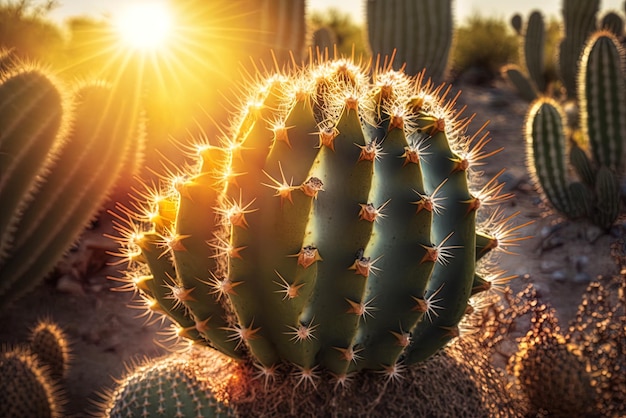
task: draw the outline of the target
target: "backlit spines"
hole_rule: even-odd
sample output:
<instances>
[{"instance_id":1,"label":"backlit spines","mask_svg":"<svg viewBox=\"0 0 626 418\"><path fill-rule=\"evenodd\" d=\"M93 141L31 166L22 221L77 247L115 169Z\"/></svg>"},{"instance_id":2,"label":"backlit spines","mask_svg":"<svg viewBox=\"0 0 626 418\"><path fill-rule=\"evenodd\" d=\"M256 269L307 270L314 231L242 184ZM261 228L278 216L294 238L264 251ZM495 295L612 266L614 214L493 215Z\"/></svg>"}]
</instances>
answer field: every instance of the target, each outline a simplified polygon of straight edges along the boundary
<instances>
[{"instance_id":1,"label":"backlit spines","mask_svg":"<svg viewBox=\"0 0 626 418\"><path fill-rule=\"evenodd\" d=\"M343 60L316 62L255 83L239 117L219 140L197 146L203 159L178 175L175 170L163 178L164 192L141 192L137 208L148 208L137 214L125 210L126 229L120 219L121 253L132 270L151 280L126 280L130 286L158 303L186 329L195 322L195 339L236 358L249 358L267 375L285 362L298 372L298 388L314 387L327 370L343 382L352 372L366 369L387 370L395 377L401 360L408 363L425 359L459 334L457 325L468 311L469 298L490 288L477 272L476 261L501 244L514 246L516 229L505 230L511 217L490 217L487 228L476 227L476 212L505 198L496 180L477 182L476 169L492 152L485 151L488 133L464 136L471 118L464 118L456 109L456 97L448 98L449 89L424 81L424 76L410 77L387 66L374 69ZM208 317L205 308L216 307ZM133 240L141 251L132 251Z\"/></svg>"},{"instance_id":2,"label":"backlit spines","mask_svg":"<svg viewBox=\"0 0 626 418\"><path fill-rule=\"evenodd\" d=\"M552 100L546 98L535 101L528 112L526 124L526 134L528 165L537 184L541 186L544 195L558 211L569 216L573 214L571 199L568 192L566 140L564 129L564 117L560 105Z\"/></svg>"}]
</instances>

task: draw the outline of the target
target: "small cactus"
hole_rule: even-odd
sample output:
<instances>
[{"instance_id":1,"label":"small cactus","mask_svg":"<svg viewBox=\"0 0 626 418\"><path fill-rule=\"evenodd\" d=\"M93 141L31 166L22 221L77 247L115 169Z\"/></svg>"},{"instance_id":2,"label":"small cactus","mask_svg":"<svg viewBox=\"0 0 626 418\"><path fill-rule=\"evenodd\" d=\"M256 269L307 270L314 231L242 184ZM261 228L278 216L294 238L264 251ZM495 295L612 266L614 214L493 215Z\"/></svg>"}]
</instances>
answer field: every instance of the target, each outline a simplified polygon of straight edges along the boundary
<instances>
[{"instance_id":1,"label":"small cactus","mask_svg":"<svg viewBox=\"0 0 626 418\"><path fill-rule=\"evenodd\" d=\"M29 347L31 352L37 357L40 362L48 367L50 376L56 380L60 380L66 375L69 361L70 361L70 353L69 344L62 329L55 323L48 319L41 319L31 330L29 340Z\"/></svg>"},{"instance_id":2,"label":"small cactus","mask_svg":"<svg viewBox=\"0 0 626 418\"><path fill-rule=\"evenodd\" d=\"M544 306L538 306L533 312L533 321L531 329L521 340L519 344L519 351L512 357L509 365L517 381L527 397L534 412L542 411L550 416L559 417L585 416L591 413L596 404L596 391L592 385L592 379L589 362L583 355L580 349L573 344L567 342L564 336L560 334L560 329L553 313Z\"/></svg>"},{"instance_id":3,"label":"small cactus","mask_svg":"<svg viewBox=\"0 0 626 418\"><path fill-rule=\"evenodd\" d=\"M41 365L36 356L27 349L2 347L0 351L0 416L5 417L59 418L64 416L62 408L64 401L57 384L50 378L47 367Z\"/></svg>"},{"instance_id":4,"label":"small cactus","mask_svg":"<svg viewBox=\"0 0 626 418\"><path fill-rule=\"evenodd\" d=\"M213 397L212 393L220 393L220 388L228 384L228 376L223 372L218 375L220 379L216 382L218 376L211 376L199 362L185 356L176 355L150 361L143 365L133 369L120 381L115 389L104 394L100 403L101 416L109 418L142 417L193 417L216 418L232 416L232 412L227 405L228 401L224 399L218 400ZM213 358L203 361L224 366L219 359Z\"/></svg>"},{"instance_id":5,"label":"small cactus","mask_svg":"<svg viewBox=\"0 0 626 418\"><path fill-rule=\"evenodd\" d=\"M393 378L404 365L424 361L459 334L459 323L470 309L470 298L491 287L489 281L478 275L476 263L494 248L515 244L518 228L500 224L497 235L488 235L476 226L477 209L506 198L495 179L476 187L471 168L489 155L485 150L487 134L464 135L468 122L455 109L455 98L446 99L447 90L386 67L372 70L343 59L316 63L270 77L254 87L239 117L220 139L194 143L190 169L171 168L161 185L141 193L134 209L120 206L117 211L120 255L129 266L125 274L129 287L138 290L153 312L164 313L177 323L177 334L241 360L253 362L268 376L283 364L300 378L303 386L314 383L325 370L341 381L360 370L376 370ZM487 221L493 227L501 217L497 211Z\"/></svg>"}]
</instances>

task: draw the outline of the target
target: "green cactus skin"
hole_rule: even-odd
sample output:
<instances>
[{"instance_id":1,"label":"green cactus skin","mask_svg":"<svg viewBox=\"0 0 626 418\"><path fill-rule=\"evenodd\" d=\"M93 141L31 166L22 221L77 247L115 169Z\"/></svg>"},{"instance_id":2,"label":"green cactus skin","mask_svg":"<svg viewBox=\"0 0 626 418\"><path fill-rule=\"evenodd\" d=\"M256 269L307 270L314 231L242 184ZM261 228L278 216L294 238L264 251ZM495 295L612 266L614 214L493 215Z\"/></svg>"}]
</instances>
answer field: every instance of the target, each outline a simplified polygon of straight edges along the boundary
<instances>
[{"instance_id":1,"label":"green cactus skin","mask_svg":"<svg viewBox=\"0 0 626 418\"><path fill-rule=\"evenodd\" d=\"M272 49L277 62L282 65L291 61L290 54L293 54L298 63L303 58L303 54L306 42L306 21L305 17L306 5L306 0L259 0L258 8L259 8L260 37L266 43L261 47L267 47Z\"/></svg>"},{"instance_id":2,"label":"green cactus skin","mask_svg":"<svg viewBox=\"0 0 626 418\"><path fill-rule=\"evenodd\" d=\"M570 148L569 161L571 165L575 170L578 176L586 186L593 188L596 181L596 173L586 152L580 147L576 141L572 140L570 142Z\"/></svg>"},{"instance_id":3,"label":"green cactus skin","mask_svg":"<svg viewBox=\"0 0 626 418\"><path fill-rule=\"evenodd\" d=\"M269 376L283 363L293 364L303 382L312 382L326 369L342 382L354 371L374 369L395 377L399 362L423 361L458 334L457 326L467 311L470 296L488 288L476 272L476 261L498 246L510 243L516 233L495 237L482 233L477 241L476 213L482 202L500 198L497 182L491 180L480 191L471 191L468 170L473 162L485 158L486 135L465 136L468 120L460 117L446 90L387 67L371 70L344 59L314 63L255 83L239 117L217 142L206 139L190 147L191 168L164 176L163 184L138 196L137 213L123 208L117 224L121 255L130 266L124 277L150 303L175 320L184 335L199 345L209 345L233 358L253 361Z\"/></svg>"},{"instance_id":4,"label":"green cactus skin","mask_svg":"<svg viewBox=\"0 0 626 418\"><path fill-rule=\"evenodd\" d=\"M107 418L146 417L192 417L215 418L232 416L227 405L214 398L204 375L198 368L193 366L185 356L171 356L151 361L135 369L119 381L117 388L103 396L107 398L101 402L102 416Z\"/></svg>"},{"instance_id":5,"label":"green cactus skin","mask_svg":"<svg viewBox=\"0 0 626 418\"><path fill-rule=\"evenodd\" d=\"M540 11L535 11L530 14L524 35L523 52L524 62L529 76L536 86L538 91L545 91L546 87L544 57L544 53L546 41L545 26L543 16Z\"/></svg>"},{"instance_id":6,"label":"green cactus skin","mask_svg":"<svg viewBox=\"0 0 626 418\"><path fill-rule=\"evenodd\" d=\"M576 99L578 93L577 82L578 65L585 43L596 28L596 17L599 10L599 0L563 0L562 10L564 26L564 36L559 47L559 66L560 76L566 90L568 99Z\"/></svg>"},{"instance_id":7,"label":"green cactus skin","mask_svg":"<svg viewBox=\"0 0 626 418\"><path fill-rule=\"evenodd\" d=\"M369 43L373 56L390 57L395 56L395 64L406 64L405 73L413 75L417 74L426 68L427 76L438 82L443 81L446 75L449 54L453 37L452 0L367 0L366 7L366 20Z\"/></svg>"},{"instance_id":8,"label":"green cactus skin","mask_svg":"<svg viewBox=\"0 0 626 418\"><path fill-rule=\"evenodd\" d=\"M571 197L568 192L566 140L564 130L564 116L560 105L550 98L540 98L532 104L528 112L526 124L526 134L528 165L530 172L546 198L556 210L569 217L573 217L575 213L572 207Z\"/></svg>"},{"instance_id":9,"label":"green cactus skin","mask_svg":"<svg viewBox=\"0 0 626 418\"><path fill-rule=\"evenodd\" d=\"M12 227L14 231L8 257L0 266L0 308L25 292L52 269L57 261L71 245L87 223L91 220L116 182L137 134L139 112L135 94L121 93L102 83L93 83L80 87L75 94L74 122L70 133L64 137L62 146L51 165L46 169L45 180L35 188L25 192L32 200L22 208L21 216ZM95 121L93 115L100 115Z\"/></svg>"},{"instance_id":10,"label":"green cactus skin","mask_svg":"<svg viewBox=\"0 0 626 418\"><path fill-rule=\"evenodd\" d=\"M30 351L38 358L40 362L48 367L50 376L58 381L64 377L67 371L71 355L68 341L62 329L55 323L48 319L40 319L37 323L30 331L29 344Z\"/></svg>"},{"instance_id":11,"label":"green cactus skin","mask_svg":"<svg viewBox=\"0 0 626 418\"><path fill-rule=\"evenodd\" d=\"M538 98L538 93L536 87L524 73L522 69L518 65L510 64L505 66L502 70L504 76L512 85L520 96L529 103L532 102Z\"/></svg>"},{"instance_id":12,"label":"green cactus skin","mask_svg":"<svg viewBox=\"0 0 626 418\"><path fill-rule=\"evenodd\" d=\"M1 347L0 352L0 416L7 417L59 418L64 416L62 406L64 401L57 385L50 379L47 368L39 363L37 357L24 348L15 348Z\"/></svg>"},{"instance_id":13,"label":"green cactus skin","mask_svg":"<svg viewBox=\"0 0 626 418\"><path fill-rule=\"evenodd\" d=\"M626 138L626 88L624 82L625 74L623 66L624 57L620 43L614 35L607 31L599 31L590 38L584 50L580 66L578 95L581 102L581 124L584 135L588 137L591 151L594 159L599 165L608 167L616 173L620 173L622 169L624 156L624 148L623 143Z\"/></svg>"}]
</instances>

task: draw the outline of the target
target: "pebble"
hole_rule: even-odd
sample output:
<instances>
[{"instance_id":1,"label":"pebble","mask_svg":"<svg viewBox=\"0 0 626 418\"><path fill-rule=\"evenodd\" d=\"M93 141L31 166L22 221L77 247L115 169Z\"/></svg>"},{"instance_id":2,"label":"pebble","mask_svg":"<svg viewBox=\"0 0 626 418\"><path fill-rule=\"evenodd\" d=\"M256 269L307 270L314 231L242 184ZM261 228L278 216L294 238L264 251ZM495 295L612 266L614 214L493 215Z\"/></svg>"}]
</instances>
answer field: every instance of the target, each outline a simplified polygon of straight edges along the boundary
<instances>
[{"instance_id":1,"label":"pebble","mask_svg":"<svg viewBox=\"0 0 626 418\"><path fill-rule=\"evenodd\" d=\"M558 282L562 282L566 280L567 276L566 272L563 270L556 270L550 275L551 279Z\"/></svg>"},{"instance_id":2,"label":"pebble","mask_svg":"<svg viewBox=\"0 0 626 418\"><path fill-rule=\"evenodd\" d=\"M574 279L573 279L575 283L584 283L586 284L591 282L592 281L592 277L588 273L581 271L580 271L575 274Z\"/></svg>"},{"instance_id":3,"label":"pebble","mask_svg":"<svg viewBox=\"0 0 626 418\"><path fill-rule=\"evenodd\" d=\"M70 294L76 296L84 296L85 294L84 290L81 284L73 279L68 275L62 275L58 280L56 286L57 291L64 293Z\"/></svg>"}]
</instances>

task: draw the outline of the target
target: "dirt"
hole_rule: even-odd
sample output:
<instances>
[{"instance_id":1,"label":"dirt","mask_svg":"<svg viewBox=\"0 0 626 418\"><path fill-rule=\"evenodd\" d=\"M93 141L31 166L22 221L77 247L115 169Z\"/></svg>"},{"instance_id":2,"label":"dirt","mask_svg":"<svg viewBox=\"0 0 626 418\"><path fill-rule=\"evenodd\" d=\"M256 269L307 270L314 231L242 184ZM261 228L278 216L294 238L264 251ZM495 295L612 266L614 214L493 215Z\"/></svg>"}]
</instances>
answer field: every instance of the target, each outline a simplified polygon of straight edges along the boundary
<instances>
[{"instance_id":1,"label":"dirt","mask_svg":"<svg viewBox=\"0 0 626 418\"><path fill-rule=\"evenodd\" d=\"M84 416L86 410L92 410L99 391L113 383L113 378L122 375L127 363L147 357L164 354L162 326L142 316L142 311L127 307L132 293L112 291L119 283L107 278L116 275L117 266L106 265L111 261L106 252L116 247L101 234L111 232L110 220L105 216L94 229L87 231L79 246L64 263L63 275L50 278L0 316L0 344L17 344L26 341L28 330L41 317L47 315L60 324L68 336L73 354L70 370L64 383L67 415ZM530 180L526 167L525 146L523 136L524 116L528 105L503 86L481 87L465 85L459 103L468 105L467 115L477 112L470 129L476 129L488 120L492 139L487 148L492 151L503 146L503 151L490 158L483 168L486 178L497 175L504 168L501 179L507 181L506 189L515 195L502 205L506 214L519 213L513 222L519 225L532 221L531 225L520 230L520 235L529 237L508 249L518 254L501 253L498 259L499 266L517 277L509 283L514 290L520 290L530 283L536 287L540 300L555 307L561 324L566 324L574 315L589 280L620 273L610 254L610 245L623 230L620 222L607 235L586 224L567 222L543 205Z\"/></svg>"}]
</instances>

